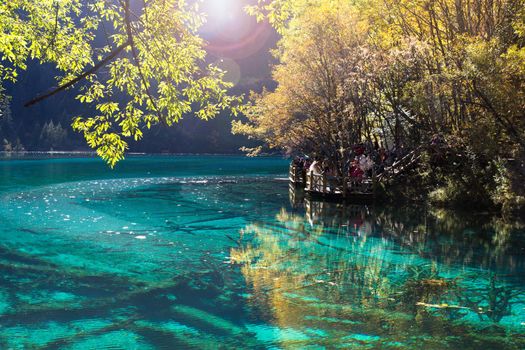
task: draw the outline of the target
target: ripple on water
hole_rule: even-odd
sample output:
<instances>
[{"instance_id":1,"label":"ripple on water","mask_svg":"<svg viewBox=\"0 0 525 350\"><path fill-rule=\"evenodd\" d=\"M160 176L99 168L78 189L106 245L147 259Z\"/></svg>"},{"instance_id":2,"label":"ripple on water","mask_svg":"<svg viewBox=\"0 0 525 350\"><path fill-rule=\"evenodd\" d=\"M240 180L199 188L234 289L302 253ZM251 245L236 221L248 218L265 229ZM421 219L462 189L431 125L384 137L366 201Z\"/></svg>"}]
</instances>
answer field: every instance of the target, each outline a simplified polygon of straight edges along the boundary
<instances>
[{"instance_id":1,"label":"ripple on water","mask_svg":"<svg viewBox=\"0 0 525 350\"><path fill-rule=\"evenodd\" d=\"M492 348L495 343L509 349L524 344L519 339L525 319L525 299L523 278L515 278L513 284L495 272L521 275L524 259L488 249L493 240L476 243L450 232L447 240L435 233L447 226L432 226L432 222L415 222L367 207L347 213L337 206L307 202L307 207L289 205L286 182L267 179L202 177L181 179L163 178L102 180L55 185L3 196L0 214L5 221L1 236L0 264L5 282L0 290L0 346L72 349L139 349L214 348L219 344L227 348L434 348L447 349ZM499 309L502 316L497 322L489 319L491 300L511 309ZM507 295L510 303L501 302Z\"/></svg>"}]
</instances>

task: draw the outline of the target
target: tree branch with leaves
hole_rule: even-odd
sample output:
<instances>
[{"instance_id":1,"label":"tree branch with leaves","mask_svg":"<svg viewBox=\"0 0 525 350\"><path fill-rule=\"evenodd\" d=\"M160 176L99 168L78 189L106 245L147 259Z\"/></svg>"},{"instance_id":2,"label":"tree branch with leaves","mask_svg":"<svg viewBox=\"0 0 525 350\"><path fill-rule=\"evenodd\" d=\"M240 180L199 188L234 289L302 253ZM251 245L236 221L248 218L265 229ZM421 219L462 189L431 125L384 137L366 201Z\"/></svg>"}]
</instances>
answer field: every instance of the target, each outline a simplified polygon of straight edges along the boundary
<instances>
[{"instance_id":1,"label":"tree branch with leaves","mask_svg":"<svg viewBox=\"0 0 525 350\"><path fill-rule=\"evenodd\" d=\"M74 88L79 92L77 99L95 111L94 115L74 117L73 129L83 134L88 144L112 167L123 158L130 139L141 140L144 130L156 124L172 125L190 113L204 120L212 118L225 109L238 113L242 98L229 95L228 91L231 85L223 80L225 72L206 62L205 42L198 35L198 30L205 20L203 14L198 11L198 2L179 0L146 0L140 1L120 0L116 2L109 0L64 0L57 2L53 0L32 1L28 0L14 0L0 4L0 79L16 81L20 70L26 69L28 60L54 64L60 74L57 86L27 102L25 106L31 106L67 89Z\"/></svg>"}]
</instances>

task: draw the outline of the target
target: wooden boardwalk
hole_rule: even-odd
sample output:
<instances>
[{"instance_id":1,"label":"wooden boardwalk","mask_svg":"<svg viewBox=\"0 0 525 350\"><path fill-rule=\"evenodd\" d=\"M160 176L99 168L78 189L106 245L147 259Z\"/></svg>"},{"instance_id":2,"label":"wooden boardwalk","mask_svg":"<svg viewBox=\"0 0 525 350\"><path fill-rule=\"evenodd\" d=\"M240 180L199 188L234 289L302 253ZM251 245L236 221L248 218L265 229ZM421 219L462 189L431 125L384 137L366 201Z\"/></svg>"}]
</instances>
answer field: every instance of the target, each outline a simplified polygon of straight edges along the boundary
<instances>
[{"instance_id":1,"label":"wooden boardwalk","mask_svg":"<svg viewBox=\"0 0 525 350\"><path fill-rule=\"evenodd\" d=\"M296 165L290 164L289 177L292 186L303 188L307 196L319 198L325 200L334 200L365 201L374 199L374 188L376 183L388 183L396 177L401 175L417 163L421 156L419 149L416 149L397 160L390 166L385 168L381 174L377 175L374 172L371 177L366 177L362 179L353 179L351 178L343 179L339 177L332 177L325 174L317 174L312 171L308 172Z\"/></svg>"},{"instance_id":2,"label":"wooden boardwalk","mask_svg":"<svg viewBox=\"0 0 525 350\"><path fill-rule=\"evenodd\" d=\"M323 174L315 174L311 172L306 175L305 190L306 194L311 197L318 197L330 200L352 200L356 199L365 200L369 200L373 199L373 183L372 179L367 179L356 181L347 180L346 186L344 186L342 179L335 177L330 177Z\"/></svg>"}]
</instances>

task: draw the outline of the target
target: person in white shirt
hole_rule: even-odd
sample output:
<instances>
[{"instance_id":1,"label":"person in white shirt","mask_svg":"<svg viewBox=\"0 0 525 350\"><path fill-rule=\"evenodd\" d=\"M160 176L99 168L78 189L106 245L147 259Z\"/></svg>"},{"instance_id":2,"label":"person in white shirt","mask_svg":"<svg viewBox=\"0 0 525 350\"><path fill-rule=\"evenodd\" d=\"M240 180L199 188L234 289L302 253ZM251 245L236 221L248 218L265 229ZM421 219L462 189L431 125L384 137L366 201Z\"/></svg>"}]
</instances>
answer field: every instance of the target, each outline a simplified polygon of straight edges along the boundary
<instances>
[{"instance_id":1,"label":"person in white shirt","mask_svg":"<svg viewBox=\"0 0 525 350\"><path fill-rule=\"evenodd\" d=\"M318 160L314 160L314 161L310 166L308 170L308 174L309 173L313 172L314 175L320 175L322 174L321 165L319 161Z\"/></svg>"}]
</instances>

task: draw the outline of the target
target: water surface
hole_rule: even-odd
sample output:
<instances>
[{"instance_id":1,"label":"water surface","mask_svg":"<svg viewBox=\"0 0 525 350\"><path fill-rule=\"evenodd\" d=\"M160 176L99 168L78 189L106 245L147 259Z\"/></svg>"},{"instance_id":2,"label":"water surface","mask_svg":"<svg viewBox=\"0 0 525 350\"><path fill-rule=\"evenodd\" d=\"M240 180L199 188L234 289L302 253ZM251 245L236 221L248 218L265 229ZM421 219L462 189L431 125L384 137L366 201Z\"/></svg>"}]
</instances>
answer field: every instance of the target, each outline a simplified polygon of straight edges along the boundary
<instances>
[{"instance_id":1,"label":"water surface","mask_svg":"<svg viewBox=\"0 0 525 350\"><path fill-rule=\"evenodd\" d=\"M518 227L487 215L403 208L383 208L378 205L343 206L306 200L285 182L287 163L284 159L206 156L152 157L131 157L111 172L97 158L9 159L0 161L0 349L18 349L432 349L525 349L525 232Z\"/></svg>"}]
</instances>

